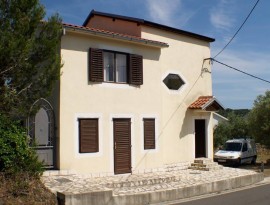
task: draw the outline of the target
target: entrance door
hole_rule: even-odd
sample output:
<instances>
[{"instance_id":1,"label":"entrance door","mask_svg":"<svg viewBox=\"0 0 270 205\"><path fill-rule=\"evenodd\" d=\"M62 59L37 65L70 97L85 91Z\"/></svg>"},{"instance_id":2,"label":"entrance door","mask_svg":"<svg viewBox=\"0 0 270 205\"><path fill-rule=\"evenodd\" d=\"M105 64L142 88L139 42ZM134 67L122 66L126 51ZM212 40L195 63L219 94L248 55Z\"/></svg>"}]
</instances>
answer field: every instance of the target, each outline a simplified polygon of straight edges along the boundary
<instances>
[{"instance_id":1,"label":"entrance door","mask_svg":"<svg viewBox=\"0 0 270 205\"><path fill-rule=\"evenodd\" d=\"M195 120L195 157L198 158L202 157L206 157L206 140L205 123L206 125L205 120Z\"/></svg>"},{"instance_id":2,"label":"entrance door","mask_svg":"<svg viewBox=\"0 0 270 205\"><path fill-rule=\"evenodd\" d=\"M113 119L114 139L114 170L115 174L118 174L131 173L131 120L129 119Z\"/></svg>"}]
</instances>

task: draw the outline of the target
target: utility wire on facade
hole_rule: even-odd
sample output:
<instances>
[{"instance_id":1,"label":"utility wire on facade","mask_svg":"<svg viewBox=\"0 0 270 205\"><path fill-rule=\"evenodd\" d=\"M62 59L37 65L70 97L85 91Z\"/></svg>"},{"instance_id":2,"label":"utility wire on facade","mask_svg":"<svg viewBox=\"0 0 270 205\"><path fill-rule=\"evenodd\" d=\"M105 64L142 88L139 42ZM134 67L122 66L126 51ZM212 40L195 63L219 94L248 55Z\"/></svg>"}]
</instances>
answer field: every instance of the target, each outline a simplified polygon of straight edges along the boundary
<instances>
[{"instance_id":1,"label":"utility wire on facade","mask_svg":"<svg viewBox=\"0 0 270 205\"><path fill-rule=\"evenodd\" d=\"M255 8L259 2L261 0L257 0L257 1L250 12L249 13L248 15L242 24L230 40L223 48L224 49L220 49L222 50L216 54L213 58L214 59L223 52L232 41L242 28L252 13Z\"/></svg>"},{"instance_id":2,"label":"utility wire on facade","mask_svg":"<svg viewBox=\"0 0 270 205\"><path fill-rule=\"evenodd\" d=\"M248 73L233 67L219 61L213 58L208 58L204 60L209 60L213 62L214 61L222 65L232 69L239 72L254 78L265 82L270 84L270 81L264 79Z\"/></svg>"}]
</instances>

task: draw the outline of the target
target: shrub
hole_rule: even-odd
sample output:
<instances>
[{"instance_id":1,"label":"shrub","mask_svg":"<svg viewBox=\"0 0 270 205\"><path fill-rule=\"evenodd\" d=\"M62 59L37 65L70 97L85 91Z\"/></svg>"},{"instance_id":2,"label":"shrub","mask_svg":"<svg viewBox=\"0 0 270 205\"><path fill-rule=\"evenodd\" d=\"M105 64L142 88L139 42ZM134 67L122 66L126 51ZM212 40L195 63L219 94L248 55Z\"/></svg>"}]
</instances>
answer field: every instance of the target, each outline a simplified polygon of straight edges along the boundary
<instances>
[{"instance_id":1,"label":"shrub","mask_svg":"<svg viewBox=\"0 0 270 205\"><path fill-rule=\"evenodd\" d=\"M28 140L25 128L21 126L18 122L13 121L6 116L0 115L0 170L8 174L14 174L22 172L28 172L35 176L39 176L43 172L42 163L38 161L38 158L34 149L29 146Z\"/></svg>"}]
</instances>

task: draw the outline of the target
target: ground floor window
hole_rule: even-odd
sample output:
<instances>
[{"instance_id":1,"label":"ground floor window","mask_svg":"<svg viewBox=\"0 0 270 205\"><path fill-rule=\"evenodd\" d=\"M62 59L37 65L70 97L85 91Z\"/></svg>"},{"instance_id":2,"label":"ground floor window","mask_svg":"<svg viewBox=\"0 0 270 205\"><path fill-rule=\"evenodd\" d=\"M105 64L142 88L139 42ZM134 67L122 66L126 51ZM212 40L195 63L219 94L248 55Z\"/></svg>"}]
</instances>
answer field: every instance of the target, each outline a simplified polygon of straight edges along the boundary
<instances>
[{"instance_id":1,"label":"ground floor window","mask_svg":"<svg viewBox=\"0 0 270 205\"><path fill-rule=\"evenodd\" d=\"M86 119L79 119L79 152L82 153L94 153L99 151L99 136L98 123L98 119L96 118L90 118Z\"/></svg>"},{"instance_id":2,"label":"ground floor window","mask_svg":"<svg viewBox=\"0 0 270 205\"><path fill-rule=\"evenodd\" d=\"M144 125L144 148L145 150L150 149L155 149L155 143L156 145L155 138L155 119L153 118L145 118L143 119Z\"/></svg>"}]
</instances>

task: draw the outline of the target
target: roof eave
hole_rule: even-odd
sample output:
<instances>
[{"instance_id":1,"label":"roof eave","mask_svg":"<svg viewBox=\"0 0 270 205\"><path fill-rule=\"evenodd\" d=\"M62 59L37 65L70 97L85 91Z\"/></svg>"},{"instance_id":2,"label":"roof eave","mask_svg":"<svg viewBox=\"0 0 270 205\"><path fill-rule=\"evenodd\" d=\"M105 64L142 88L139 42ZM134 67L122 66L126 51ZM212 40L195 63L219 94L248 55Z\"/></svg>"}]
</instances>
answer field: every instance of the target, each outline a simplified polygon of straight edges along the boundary
<instances>
[{"instance_id":1,"label":"roof eave","mask_svg":"<svg viewBox=\"0 0 270 205\"><path fill-rule=\"evenodd\" d=\"M138 39L131 36L123 36L116 34L112 34L106 33L99 31L95 31L78 27L74 27L66 25L63 25L64 29L68 30L67 31L79 33L85 34L102 37L119 40L126 41L143 45L148 46L160 48L165 48L169 47L169 45L165 43L159 42L143 39Z\"/></svg>"},{"instance_id":2,"label":"roof eave","mask_svg":"<svg viewBox=\"0 0 270 205\"><path fill-rule=\"evenodd\" d=\"M208 42L214 42L215 40L216 39L212 38L198 34L192 32L186 31L179 29L175 28L160 24L149 21L144 20L144 25L157 28L164 30L173 32L174 33L185 35L191 37Z\"/></svg>"},{"instance_id":3,"label":"roof eave","mask_svg":"<svg viewBox=\"0 0 270 205\"><path fill-rule=\"evenodd\" d=\"M201 107L202 110L205 110L211 105L215 102L217 103L221 110L225 110L224 106L214 97Z\"/></svg>"},{"instance_id":4,"label":"roof eave","mask_svg":"<svg viewBox=\"0 0 270 205\"><path fill-rule=\"evenodd\" d=\"M215 115L226 121L229 121L229 119L215 112L214 111L214 115Z\"/></svg>"}]
</instances>

